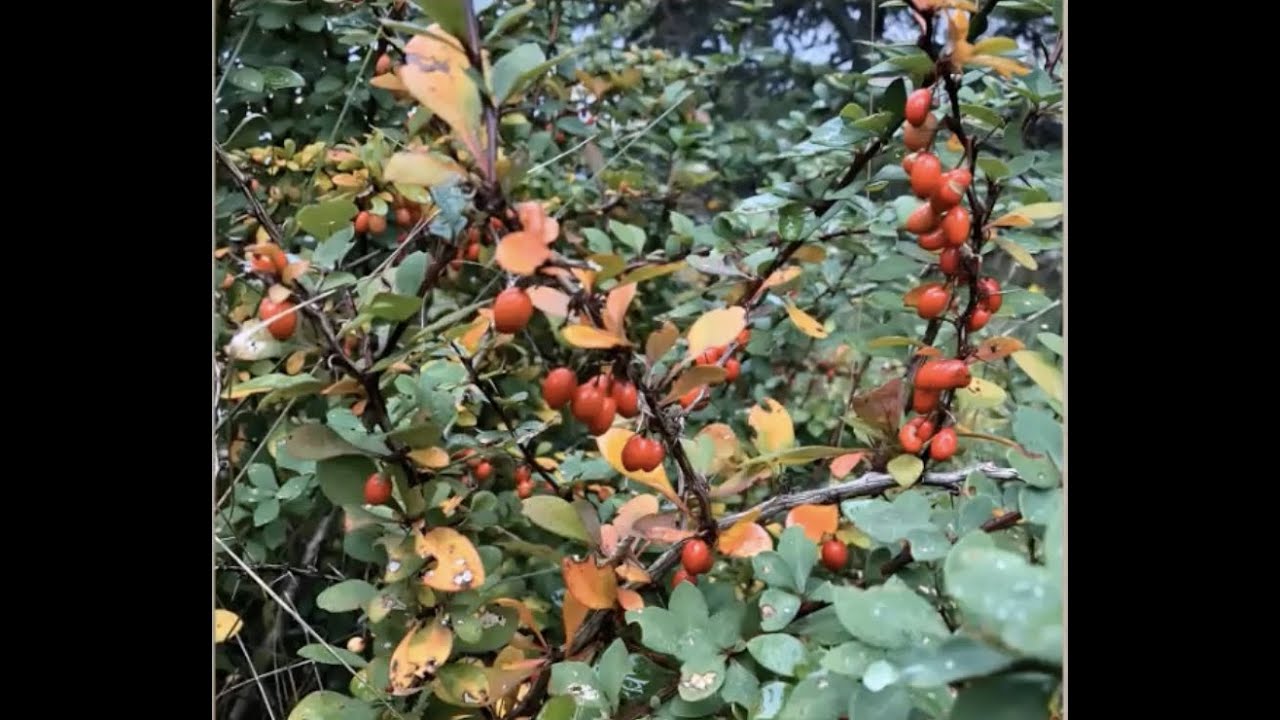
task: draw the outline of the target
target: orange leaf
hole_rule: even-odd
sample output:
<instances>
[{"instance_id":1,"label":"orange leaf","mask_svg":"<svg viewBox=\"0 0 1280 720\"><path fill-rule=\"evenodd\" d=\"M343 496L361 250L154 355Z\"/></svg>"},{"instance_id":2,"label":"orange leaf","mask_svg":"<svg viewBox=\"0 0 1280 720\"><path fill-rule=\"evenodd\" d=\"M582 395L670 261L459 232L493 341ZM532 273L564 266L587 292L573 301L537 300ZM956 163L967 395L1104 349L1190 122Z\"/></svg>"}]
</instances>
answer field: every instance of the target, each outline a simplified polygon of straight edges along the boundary
<instances>
[{"instance_id":1,"label":"orange leaf","mask_svg":"<svg viewBox=\"0 0 1280 720\"><path fill-rule=\"evenodd\" d=\"M652 332L647 339L645 348L646 356L650 363L655 362L669 351L679 337L679 332L676 326L669 321L665 321L661 328Z\"/></svg>"},{"instance_id":2,"label":"orange leaf","mask_svg":"<svg viewBox=\"0 0 1280 720\"><path fill-rule=\"evenodd\" d=\"M571 268L570 273L579 283L585 292L592 292L597 275L595 271L578 268Z\"/></svg>"},{"instance_id":3,"label":"orange leaf","mask_svg":"<svg viewBox=\"0 0 1280 720\"><path fill-rule=\"evenodd\" d=\"M588 557L581 561L576 561L567 556L562 559L562 571L565 584L569 594L589 609L610 609L616 604L618 593L616 577L612 569L608 566L600 567L593 557Z\"/></svg>"},{"instance_id":4,"label":"orange leaf","mask_svg":"<svg viewBox=\"0 0 1280 720\"><path fill-rule=\"evenodd\" d=\"M664 513L655 515L650 515L640 519L634 524L634 533L639 536L651 541L666 544L675 544L695 534L692 530L677 528L679 517L676 513Z\"/></svg>"},{"instance_id":5,"label":"orange leaf","mask_svg":"<svg viewBox=\"0 0 1280 720\"><path fill-rule=\"evenodd\" d=\"M830 464L830 470L832 477L839 479L846 476L862 461L866 454L865 452L855 452L839 456L833 459Z\"/></svg>"},{"instance_id":6,"label":"orange leaf","mask_svg":"<svg viewBox=\"0 0 1280 720\"><path fill-rule=\"evenodd\" d=\"M438 469L443 468L449 465L450 460L447 452L439 447L430 447L409 452L408 456L412 461L421 466L428 469Z\"/></svg>"},{"instance_id":7,"label":"orange leaf","mask_svg":"<svg viewBox=\"0 0 1280 720\"><path fill-rule=\"evenodd\" d=\"M286 284L291 285L309 269L311 264L308 260L300 260L287 265L282 274L282 281Z\"/></svg>"},{"instance_id":8,"label":"orange leaf","mask_svg":"<svg viewBox=\"0 0 1280 720\"><path fill-rule=\"evenodd\" d=\"M979 360L988 362L1005 358L1015 352L1025 349L1025 345L1019 340L1015 338L1002 336L986 339L980 344L976 354Z\"/></svg>"},{"instance_id":9,"label":"orange leaf","mask_svg":"<svg viewBox=\"0 0 1280 720\"><path fill-rule=\"evenodd\" d=\"M344 377L321 391L321 395L333 395L362 394L364 391L363 387L356 379L349 377Z\"/></svg>"},{"instance_id":10,"label":"orange leaf","mask_svg":"<svg viewBox=\"0 0 1280 720\"><path fill-rule=\"evenodd\" d=\"M562 336L567 343L576 347L586 349L607 349L617 347L629 347L630 343L626 339L613 334L607 331L587 325L572 325L562 329Z\"/></svg>"},{"instance_id":11,"label":"orange leaf","mask_svg":"<svg viewBox=\"0 0 1280 720\"><path fill-rule=\"evenodd\" d=\"M632 560L627 560L616 568L617 575L627 581L640 584L647 584L651 582L651 578L647 571L642 568Z\"/></svg>"},{"instance_id":12,"label":"orange leaf","mask_svg":"<svg viewBox=\"0 0 1280 720\"><path fill-rule=\"evenodd\" d=\"M834 533L838 526L838 513L835 504L828 505L804 505L798 506L789 511L785 520L785 526L801 525L808 539L816 543L821 541L825 535Z\"/></svg>"},{"instance_id":13,"label":"orange leaf","mask_svg":"<svg viewBox=\"0 0 1280 720\"><path fill-rule=\"evenodd\" d=\"M423 583L432 589L450 592L455 592L482 586L485 580L485 570L476 549L466 537L451 528L438 527L423 535L419 535L415 541L415 550L418 555L429 560L434 557L436 561L435 567L423 573Z\"/></svg>"},{"instance_id":14,"label":"orange leaf","mask_svg":"<svg viewBox=\"0 0 1280 720\"><path fill-rule=\"evenodd\" d=\"M788 302L785 307L792 322L802 333L813 338L822 339L828 337L829 333L819 321L792 303Z\"/></svg>"},{"instance_id":15,"label":"orange leaf","mask_svg":"<svg viewBox=\"0 0 1280 720\"><path fill-rule=\"evenodd\" d=\"M821 245L809 244L800 247L792 256L796 261L812 263L819 262L825 259L827 254L825 249Z\"/></svg>"},{"instance_id":16,"label":"orange leaf","mask_svg":"<svg viewBox=\"0 0 1280 720\"><path fill-rule=\"evenodd\" d=\"M545 209L540 203L533 201L516 204L516 211L523 229L539 239L545 244L549 245L558 237L559 229L558 221L548 215Z\"/></svg>"},{"instance_id":17,"label":"orange leaf","mask_svg":"<svg viewBox=\"0 0 1280 720\"><path fill-rule=\"evenodd\" d=\"M854 396L852 406L856 415L867 422L885 429L896 429L896 424L903 411L902 386L902 378L896 378L868 392Z\"/></svg>"},{"instance_id":18,"label":"orange leaf","mask_svg":"<svg viewBox=\"0 0 1280 720\"><path fill-rule=\"evenodd\" d=\"M562 612L564 624L566 642L564 646L566 648L571 644L589 611L587 607L580 602L570 593L566 592L563 598Z\"/></svg>"},{"instance_id":19,"label":"orange leaf","mask_svg":"<svg viewBox=\"0 0 1280 720\"><path fill-rule=\"evenodd\" d=\"M367 399L362 399L351 405L351 412L356 417L362 417L367 405Z\"/></svg>"},{"instance_id":20,"label":"orange leaf","mask_svg":"<svg viewBox=\"0 0 1280 720\"><path fill-rule=\"evenodd\" d=\"M598 450L613 469L629 479L645 485L658 491L678 505L682 505L672 486L662 465L651 471L628 471L623 465L621 459L622 450L626 443L635 433L620 427L614 427L596 438Z\"/></svg>"},{"instance_id":21,"label":"orange leaf","mask_svg":"<svg viewBox=\"0 0 1280 720\"><path fill-rule=\"evenodd\" d=\"M422 626L417 622L412 623L390 658L389 671L392 694L396 696L409 695L416 691L416 686L429 675L433 675L447 660L452 651L453 643L453 634L444 618L438 617Z\"/></svg>"},{"instance_id":22,"label":"orange leaf","mask_svg":"<svg viewBox=\"0 0 1280 720\"><path fill-rule=\"evenodd\" d=\"M715 385L723 382L727 376L727 371L722 367L711 365L692 366L684 371L676 380L662 402L666 403L678 398L699 387Z\"/></svg>"},{"instance_id":23,"label":"orange leaf","mask_svg":"<svg viewBox=\"0 0 1280 720\"><path fill-rule=\"evenodd\" d=\"M300 372L305 362L307 354L306 350L300 350L291 354L286 361L285 368L287 374L291 375L295 375Z\"/></svg>"},{"instance_id":24,"label":"orange leaf","mask_svg":"<svg viewBox=\"0 0 1280 720\"><path fill-rule=\"evenodd\" d=\"M923 346L917 350L914 354L923 357L940 357L942 353L941 349L931 346Z\"/></svg>"},{"instance_id":25,"label":"orange leaf","mask_svg":"<svg viewBox=\"0 0 1280 720\"><path fill-rule=\"evenodd\" d=\"M634 497L618 508L611 524L616 530L620 539L624 539L632 534L633 528L636 521L645 516L659 513L659 501L655 495L642 494Z\"/></svg>"},{"instance_id":26,"label":"orange leaf","mask_svg":"<svg viewBox=\"0 0 1280 720\"><path fill-rule=\"evenodd\" d=\"M605 310L603 317L605 328L614 334L621 337L625 336L624 328L626 312L636 293L637 285L633 283L614 288L607 296Z\"/></svg>"},{"instance_id":27,"label":"orange leaf","mask_svg":"<svg viewBox=\"0 0 1280 720\"><path fill-rule=\"evenodd\" d=\"M717 542L717 549L722 553L732 557L746 558L762 552L772 550L773 546L772 539L766 530L753 520L759 516L757 512L748 515L737 522L727 530L719 535Z\"/></svg>"},{"instance_id":28,"label":"orange leaf","mask_svg":"<svg viewBox=\"0 0 1280 720\"><path fill-rule=\"evenodd\" d=\"M791 281L800 275L802 271L798 266L788 266L772 273L762 284L761 291L781 285Z\"/></svg>"},{"instance_id":29,"label":"orange leaf","mask_svg":"<svg viewBox=\"0 0 1280 720\"><path fill-rule=\"evenodd\" d=\"M552 252L538 237L527 231L519 231L507 235L499 241L495 255L496 261L505 271L526 276L533 275L541 265L551 258Z\"/></svg>"},{"instance_id":30,"label":"orange leaf","mask_svg":"<svg viewBox=\"0 0 1280 720\"><path fill-rule=\"evenodd\" d=\"M987 228L994 227L1005 227L1024 228L1034 226L1034 221L1022 214L1016 212L1012 212L1006 214L987 224Z\"/></svg>"},{"instance_id":31,"label":"orange leaf","mask_svg":"<svg viewBox=\"0 0 1280 720\"><path fill-rule=\"evenodd\" d=\"M405 45L405 63L398 68L398 74L406 89L429 110L447 123L474 158L480 158L483 154L479 139L481 107L479 92L467 72L471 65L460 42L436 23L427 28L429 34L416 35Z\"/></svg>"},{"instance_id":32,"label":"orange leaf","mask_svg":"<svg viewBox=\"0 0 1280 720\"><path fill-rule=\"evenodd\" d=\"M689 357L695 357L708 348L724 346L732 342L745 326L745 318L746 312L744 308L735 306L713 310L699 317L689 329L687 335L689 346Z\"/></svg>"},{"instance_id":33,"label":"orange leaf","mask_svg":"<svg viewBox=\"0 0 1280 720\"><path fill-rule=\"evenodd\" d=\"M554 317L563 318L568 315L569 296L556 289L543 286L536 286L526 290L534 306L545 314Z\"/></svg>"},{"instance_id":34,"label":"orange leaf","mask_svg":"<svg viewBox=\"0 0 1280 720\"><path fill-rule=\"evenodd\" d=\"M375 87L397 93L405 93L409 91L398 75L390 73L374 76L368 83Z\"/></svg>"},{"instance_id":35,"label":"orange leaf","mask_svg":"<svg viewBox=\"0 0 1280 720\"><path fill-rule=\"evenodd\" d=\"M473 354L478 350L480 343L491 324L493 314L491 309L485 308L478 311L477 317L460 337L459 342L469 354Z\"/></svg>"},{"instance_id":36,"label":"orange leaf","mask_svg":"<svg viewBox=\"0 0 1280 720\"><path fill-rule=\"evenodd\" d=\"M644 609L645 605L643 598L638 592L627 588L618 588L619 604L627 611Z\"/></svg>"}]
</instances>

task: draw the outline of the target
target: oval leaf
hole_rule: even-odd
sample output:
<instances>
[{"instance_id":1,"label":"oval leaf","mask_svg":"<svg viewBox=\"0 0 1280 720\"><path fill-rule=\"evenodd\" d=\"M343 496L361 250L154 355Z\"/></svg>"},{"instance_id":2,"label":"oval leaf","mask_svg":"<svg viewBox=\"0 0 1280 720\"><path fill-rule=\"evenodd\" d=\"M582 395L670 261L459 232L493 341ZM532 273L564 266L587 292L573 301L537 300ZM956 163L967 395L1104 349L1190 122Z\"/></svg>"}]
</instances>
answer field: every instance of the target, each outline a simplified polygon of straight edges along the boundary
<instances>
[{"instance_id":1,"label":"oval leaf","mask_svg":"<svg viewBox=\"0 0 1280 720\"><path fill-rule=\"evenodd\" d=\"M561 498L551 495L539 495L523 500L523 514L535 524L544 529L566 538L580 541L585 543L589 542L587 532L578 514L571 504Z\"/></svg>"},{"instance_id":2,"label":"oval leaf","mask_svg":"<svg viewBox=\"0 0 1280 720\"><path fill-rule=\"evenodd\" d=\"M810 337L818 339L825 339L829 334L818 320L789 302L786 306L787 312L792 322L801 332Z\"/></svg>"},{"instance_id":3,"label":"oval leaf","mask_svg":"<svg viewBox=\"0 0 1280 720\"><path fill-rule=\"evenodd\" d=\"M576 347L586 349L607 349L617 347L627 347L631 345L627 340L600 329L586 325L573 325L562 329L562 336L567 343Z\"/></svg>"},{"instance_id":4,"label":"oval leaf","mask_svg":"<svg viewBox=\"0 0 1280 720\"><path fill-rule=\"evenodd\" d=\"M219 608L214 610L215 630L215 643L221 643L235 637L243 627L243 623L238 615L233 612Z\"/></svg>"},{"instance_id":5,"label":"oval leaf","mask_svg":"<svg viewBox=\"0 0 1280 720\"><path fill-rule=\"evenodd\" d=\"M678 377L662 403L665 403L680 397L692 390L699 387L718 384L724 381L728 372L722 367L711 365L690 367Z\"/></svg>"},{"instance_id":6,"label":"oval leaf","mask_svg":"<svg viewBox=\"0 0 1280 720\"><path fill-rule=\"evenodd\" d=\"M799 525L808 539L815 543L821 542L826 535L835 533L838 526L839 516L836 504L828 505L804 505L798 506L789 511L785 520L785 527Z\"/></svg>"},{"instance_id":7,"label":"oval leaf","mask_svg":"<svg viewBox=\"0 0 1280 720\"><path fill-rule=\"evenodd\" d=\"M769 453L777 452L791 446L794 442L794 427L790 416L786 409L772 398L765 398L764 407L757 405L750 410L748 416L748 423L755 431L755 444L762 452Z\"/></svg>"},{"instance_id":8,"label":"oval leaf","mask_svg":"<svg viewBox=\"0 0 1280 720\"><path fill-rule=\"evenodd\" d=\"M423 535L419 535L415 542L415 553L425 559L436 558L436 567L423 572L423 583L432 589L450 592L455 592L483 586L485 579L485 571L478 553L470 540L450 527L438 527Z\"/></svg>"},{"instance_id":9,"label":"oval leaf","mask_svg":"<svg viewBox=\"0 0 1280 720\"><path fill-rule=\"evenodd\" d=\"M1024 350L1015 352L1011 356L1023 371L1050 397L1059 402L1063 402L1063 378L1061 370L1044 358L1044 356L1034 351Z\"/></svg>"},{"instance_id":10,"label":"oval leaf","mask_svg":"<svg viewBox=\"0 0 1280 720\"><path fill-rule=\"evenodd\" d=\"M722 308L708 312L695 321L688 331L689 357L695 357L708 348L724 346L732 342L745 326L746 310L741 307Z\"/></svg>"},{"instance_id":11,"label":"oval leaf","mask_svg":"<svg viewBox=\"0 0 1280 720\"><path fill-rule=\"evenodd\" d=\"M886 467L888 471L898 485L905 488L914 485L922 474L924 467L923 461L918 456L907 454L902 454L891 460Z\"/></svg>"},{"instance_id":12,"label":"oval leaf","mask_svg":"<svg viewBox=\"0 0 1280 720\"><path fill-rule=\"evenodd\" d=\"M592 556L578 562L567 556L562 559L562 573L567 590L584 606L590 609L610 609L617 603L618 591L615 573L610 566L600 567Z\"/></svg>"}]
</instances>

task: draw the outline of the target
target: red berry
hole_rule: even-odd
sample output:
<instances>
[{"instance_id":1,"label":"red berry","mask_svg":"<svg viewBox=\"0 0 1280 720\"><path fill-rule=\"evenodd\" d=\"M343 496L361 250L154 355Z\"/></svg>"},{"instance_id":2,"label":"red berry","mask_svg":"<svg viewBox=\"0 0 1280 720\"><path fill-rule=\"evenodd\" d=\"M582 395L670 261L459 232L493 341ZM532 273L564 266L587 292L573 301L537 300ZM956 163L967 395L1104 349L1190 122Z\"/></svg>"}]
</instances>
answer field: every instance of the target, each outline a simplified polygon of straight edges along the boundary
<instances>
[{"instance_id":1,"label":"red berry","mask_svg":"<svg viewBox=\"0 0 1280 720\"><path fill-rule=\"evenodd\" d=\"M473 476L477 482L483 482L491 476L492 472L492 465L486 461L481 461L476 465L472 471Z\"/></svg>"},{"instance_id":2,"label":"red berry","mask_svg":"<svg viewBox=\"0 0 1280 720\"><path fill-rule=\"evenodd\" d=\"M614 383L611 395L616 404L618 414L625 418L633 418L639 413L638 402L638 393L634 385L626 380L620 380Z\"/></svg>"},{"instance_id":3,"label":"red berry","mask_svg":"<svg viewBox=\"0 0 1280 720\"><path fill-rule=\"evenodd\" d=\"M925 414L933 411L936 407L939 400L940 392L935 390L926 390L917 387L913 390L912 403L912 408L914 412L921 414Z\"/></svg>"},{"instance_id":4,"label":"red berry","mask_svg":"<svg viewBox=\"0 0 1280 720\"><path fill-rule=\"evenodd\" d=\"M528 323L532 316L534 307L530 298L524 290L516 287L510 287L498 295L494 302L493 309L494 325L498 332L506 334L513 334L523 329Z\"/></svg>"},{"instance_id":5,"label":"red berry","mask_svg":"<svg viewBox=\"0 0 1280 720\"><path fill-rule=\"evenodd\" d=\"M270 334L277 340L285 340L292 336L296 329L298 316L298 312L285 313L295 306L287 300L277 304L268 297L261 300L258 317L264 321L269 321L267 328Z\"/></svg>"},{"instance_id":6,"label":"red berry","mask_svg":"<svg viewBox=\"0 0 1280 720\"><path fill-rule=\"evenodd\" d=\"M957 206L947 212L941 221L941 226L948 244L953 247L958 247L964 244L968 238L971 227L971 215L963 206Z\"/></svg>"},{"instance_id":7,"label":"red berry","mask_svg":"<svg viewBox=\"0 0 1280 720\"><path fill-rule=\"evenodd\" d=\"M687 541L681 549L681 561L684 569L691 575L698 575L706 572L711 569L713 562L710 549L704 541L695 538Z\"/></svg>"},{"instance_id":8,"label":"red berry","mask_svg":"<svg viewBox=\"0 0 1280 720\"><path fill-rule=\"evenodd\" d=\"M526 499L532 495L534 488L534 484L530 481L526 482L517 483L516 489L517 495L520 499Z\"/></svg>"},{"instance_id":9,"label":"red berry","mask_svg":"<svg viewBox=\"0 0 1280 720\"><path fill-rule=\"evenodd\" d=\"M943 314L950 302L950 294L944 286L935 283L927 286L920 292L917 301L916 309L918 316L924 319L933 319Z\"/></svg>"},{"instance_id":10,"label":"red berry","mask_svg":"<svg viewBox=\"0 0 1280 720\"><path fill-rule=\"evenodd\" d=\"M949 459L956 451L958 443L958 438L955 430L951 427L947 427L938 432L930 444L930 457L936 461L941 461Z\"/></svg>"},{"instance_id":11,"label":"red berry","mask_svg":"<svg viewBox=\"0 0 1280 720\"><path fill-rule=\"evenodd\" d=\"M366 504L373 505L382 505L388 502L392 496L392 485L390 481L378 473L374 473L367 478L363 488L364 500Z\"/></svg>"},{"instance_id":12,"label":"red berry","mask_svg":"<svg viewBox=\"0 0 1280 720\"><path fill-rule=\"evenodd\" d=\"M700 386L690 390L679 398L679 402L683 408L688 409L691 407L699 395L705 388L705 386Z\"/></svg>"},{"instance_id":13,"label":"red berry","mask_svg":"<svg viewBox=\"0 0 1280 720\"><path fill-rule=\"evenodd\" d=\"M717 363L722 355L723 348L719 347L713 347L706 350L698 356L695 362L699 365L713 365Z\"/></svg>"},{"instance_id":14,"label":"red berry","mask_svg":"<svg viewBox=\"0 0 1280 720\"><path fill-rule=\"evenodd\" d=\"M392 62L391 58L385 53L378 57L375 66L375 74L380 75L387 73L391 70Z\"/></svg>"},{"instance_id":15,"label":"red berry","mask_svg":"<svg viewBox=\"0 0 1280 720\"><path fill-rule=\"evenodd\" d=\"M363 234L368 232L370 225L370 213L367 211L360 211L356 217L354 224L354 229L357 234Z\"/></svg>"},{"instance_id":16,"label":"red berry","mask_svg":"<svg viewBox=\"0 0 1280 720\"><path fill-rule=\"evenodd\" d=\"M654 470L661 465L665 457L665 446L659 441L650 438L646 442L642 468L646 473Z\"/></svg>"},{"instance_id":17,"label":"red berry","mask_svg":"<svg viewBox=\"0 0 1280 720\"><path fill-rule=\"evenodd\" d=\"M924 417L918 417L913 420L918 420L916 435L923 441L927 441L934 435L934 427L932 423L924 419Z\"/></svg>"},{"instance_id":18,"label":"red berry","mask_svg":"<svg viewBox=\"0 0 1280 720\"><path fill-rule=\"evenodd\" d=\"M910 214L905 223L905 229L909 232L918 235L922 235L930 232L938 228L939 219L929 203L923 202Z\"/></svg>"},{"instance_id":19,"label":"red berry","mask_svg":"<svg viewBox=\"0 0 1280 720\"><path fill-rule=\"evenodd\" d=\"M944 234L941 228L933 231L922 234L917 238L918 245L923 249L929 251L935 251L943 249L946 243Z\"/></svg>"},{"instance_id":20,"label":"red berry","mask_svg":"<svg viewBox=\"0 0 1280 720\"><path fill-rule=\"evenodd\" d=\"M939 270L948 276L956 276L962 273L963 269L962 257L958 248L951 247L944 250L939 257Z\"/></svg>"},{"instance_id":21,"label":"red berry","mask_svg":"<svg viewBox=\"0 0 1280 720\"><path fill-rule=\"evenodd\" d=\"M725 382L734 382L740 375L740 362L736 359L731 358L725 363L724 368L726 372Z\"/></svg>"},{"instance_id":22,"label":"red berry","mask_svg":"<svg viewBox=\"0 0 1280 720\"><path fill-rule=\"evenodd\" d=\"M592 435L601 435L608 431L612 425L616 415L616 403L612 397L608 397L601 395L602 399L600 408L596 414L588 421L586 421L589 430Z\"/></svg>"},{"instance_id":23,"label":"red berry","mask_svg":"<svg viewBox=\"0 0 1280 720\"><path fill-rule=\"evenodd\" d=\"M971 174L967 168L958 168L942 175L940 185L931 198L931 202L937 212L943 212L957 206L961 201L971 181Z\"/></svg>"},{"instance_id":24,"label":"red berry","mask_svg":"<svg viewBox=\"0 0 1280 720\"><path fill-rule=\"evenodd\" d=\"M411 212L406 208L399 208L395 214L395 219L397 224L402 227L409 227L413 222L413 217Z\"/></svg>"},{"instance_id":25,"label":"red berry","mask_svg":"<svg viewBox=\"0 0 1280 720\"><path fill-rule=\"evenodd\" d=\"M671 587L673 589L683 582L687 582L696 586L696 576L690 574L683 568L678 568L673 575L671 582Z\"/></svg>"},{"instance_id":26,"label":"red berry","mask_svg":"<svg viewBox=\"0 0 1280 720\"><path fill-rule=\"evenodd\" d=\"M911 151L918 151L927 148L933 141L938 125L937 116L927 112L922 126L914 126L909 123L903 122L903 141L907 149Z\"/></svg>"},{"instance_id":27,"label":"red berry","mask_svg":"<svg viewBox=\"0 0 1280 720\"><path fill-rule=\"evenodd\" d=\"M997 313L1002 305L1002 298L1000 286L998 281L991 277L986 277L979 280L978 285L980 300L992 314Z\"/></svg>"},{"instance_id":28,"label":"red berry","mask_svg":"<svg viewBox=\"0 0 1280 720\"><path fill-rule=\"evenodd\" d=\"M513 472L513 477L517 484L528 483L532 483L532 469L527 465L521 465Z\"/></svg>"},{"instance_id":29,"label":"red berry","mask_svg":"<svg viewBox=\"0 0 1280 720\"><path fill-rule=\"evenodd\" d=\"M387 229L387 221L384 215L370 214L369 219L369 231L374 234L380 234Z\"/></svg>"},{"instance_id":30,"label":"red berry","mask_svg":"<svg viewBox=\"0 0 1280 720\"><path fill-rule=\"evenodd\" d=\"M823 543L821 551L821 557L823 565L829 570L833 572L838 572L843 569L848 560L848 549L846 545L838 540L833 538Z\"/></svg>"},{"instance_id":31,"label":"red berry","mask_svg":"<svg viewBox=\"0 0 1280 720\"><path fill-rule=\"evenodd\" d=\"M553 369L542 382L542 391L543 397L548 406L554 409L559 410L572 399L578 386L576 377L572 370L564 367Z\"/></svg>"},{"instance_id":32,"label":"red berry","mask_svg":"<svg viewBox=\"0 0 1280 720\"><path fill-rule=\"evenodd\" d=\"M908 177L911 175L916 159L919 157L919 153L911 152L904 156L901 166Z\"/></svg>"},{"instance_id":33,"label":"red berry","mask_svg":"<svg viewBox=\"0 0 1280 720\"><path fill-rule=\"evenodd\" d=\"M584 423L590 423L602 410L605 398L593 384L587 383L578 387L574 393L571 406L571 411L575 418Z\"/></svg>"},{"instance_id":34,"label":"red berry","mask_svg":"<svg viewBox=\"0 0 1280 720\"><path fill-rule=\"evenodd\" d=\"M601 373L590 381L604 396L611 396L614 384L612 375L608 373Z\"/></svg>"},{"instance_id":35,"label":"red berry","mask_svg":"<svg viewBox=\"0 0 1280 720\"><path fill-rule=\"evenodd\" d=\"M744 329L736 336L736 342L740 347L744 347L749 342L751 335L750 329Z\"/></svg>"},{"instance_id":36,"label":"red berry","mask_svg":"<svg viewBox=\"0 0 1280 720\"><path fill-rule=\"evenodd\" d=\"M912 126L919 127L925 122L932 103L932 96L930 88L923 88L913 91L908 97L905 104L905 118Z\"/></svg>"},{"instance_id":37,"label":"red berry","mask_svg":"<svg viewBox=\"0 0 1280 720\"><path fill-rule=\"evenodd\" d=\"M986 307L980 306L975 308L967 323L968 331L975 332L982 329L989 322L992 312Z\"/></svg>"},{"instance_id":38,"label":"red berry","mask_svg":"<svg viewBox=\"0 0 1280 720\"><path fill-rule=\"evenodd\" d=\"M924 446L924 441L918 437L918 424L913 422L909 422L902 425L899 431L898 438L901 445L904 451L909 454L914 454L919 452Z\"/></svg>"},{"instance_id":39,"label":"red berry","mask_svg":"<svg viewBox=\"0 0 1280 720\"><path fill-rule=\"evenodd\" d=\"M920 198L929 198L942 186L942 170L941 163L935 155L927 153L919 153L910 175L910 182L913 193Z\"/></svg>"},{"instance_id":40,"label":"red berry","mask_svg":"<svg viewBox=\"0 0 1280 720\"><path fill-rule=\"evenodd\" d=\"M633 435L624 445L621 455L621 460L625 469L630 472L635 472L643 470L648 461L648 441L642 435Z\"/></svg>"},{"instance_id":41,"label":"red berry","mask_svg":"<svg viewBox=\"0 0 1280 720\"><path fill-rule=\"evenodd\" d=\"M915 387L924 389L937 391L965 387L971 383L971 375L968 367L961 359L930 359L923 364L916 373L915 380Z\"/></svg>"}]
</instances>

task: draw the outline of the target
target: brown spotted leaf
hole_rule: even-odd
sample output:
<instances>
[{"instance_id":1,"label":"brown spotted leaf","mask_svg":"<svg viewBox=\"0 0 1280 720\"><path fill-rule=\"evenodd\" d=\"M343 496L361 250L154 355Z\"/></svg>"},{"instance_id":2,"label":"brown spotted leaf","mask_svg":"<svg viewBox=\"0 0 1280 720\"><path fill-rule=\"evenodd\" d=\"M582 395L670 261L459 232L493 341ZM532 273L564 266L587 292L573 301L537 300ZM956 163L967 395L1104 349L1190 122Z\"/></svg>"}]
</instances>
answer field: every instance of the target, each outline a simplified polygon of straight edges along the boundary
<instances>
[{"instance_id":1,"label":"brown spotted leaf","mask_svg":"<svg viewBox=\"0 0 1280 720\"><path fill-rule=\"evenodd\" d=\"M600 566L593 557L589 556L579 562L566 555L562 561L562 569L563 577L568 593L584 606L590 609L609 609L615 606L618 597L616 575L610 566Z\"/></svg>"},{"instance_id":2,"label":"brown spotted leaf","mask_svg":"<svg viewBox=\"0 0 1280 720\"><path fill-rule=\"evenodd\" d=\"M415 551L421 557L429 561L434 558L436 566L423 572L423 583L435 590L456 592L482 586L485 581L485 572L479 555L471 541L457 531L447 527L438 527L416 538Z\"/></svg>"}]
</instances>

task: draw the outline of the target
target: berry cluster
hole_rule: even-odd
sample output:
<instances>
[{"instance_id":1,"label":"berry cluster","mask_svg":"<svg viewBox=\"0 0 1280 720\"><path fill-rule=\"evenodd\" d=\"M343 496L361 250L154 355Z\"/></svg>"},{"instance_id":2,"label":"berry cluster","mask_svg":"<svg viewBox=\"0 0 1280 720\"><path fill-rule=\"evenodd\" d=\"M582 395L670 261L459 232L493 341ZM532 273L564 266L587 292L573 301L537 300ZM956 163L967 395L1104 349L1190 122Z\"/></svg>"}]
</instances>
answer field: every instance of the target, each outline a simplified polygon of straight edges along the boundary
<instances>
[{"instance_id":1,"label":"berry cluster","mask_svg":"<svg viewBox=\"0 0 1280 720\"><path fill-rule=\"evenodd\" d=\"M569 404L572 415L586 425L591 435L600 435L608 431L617 415L630 419L639 414L639 399L636 387L627 379L615 379L611 373L605 372L580 384L574 372L567 367L559 367L549 372L542 382L543 397L548 406L558 410Z\"/></svg>"},{"instance_id":2,"label":"berry cluster","mask_svg":"<svg viewBox=\"0 0 1280 720\"><path fill-rule=\"evenodd\" d=\"M717 365L728 349L728 345L706 349L695 360L695 364L704 366ZM739 360L731 357L722 365L726 372L725 382L730 383L735 381L739 378L741 370L741 364ZM679 398L680 404L686 409L690 408L704 388L704 386L699 386L687 392ZM736 341L739 351L745 347L750 338L750 329L744 329L736 336Z\"/></svg>"}]
</instances>

